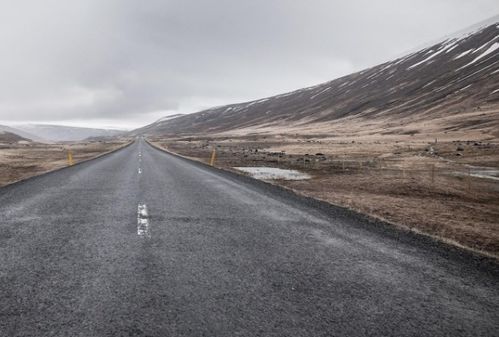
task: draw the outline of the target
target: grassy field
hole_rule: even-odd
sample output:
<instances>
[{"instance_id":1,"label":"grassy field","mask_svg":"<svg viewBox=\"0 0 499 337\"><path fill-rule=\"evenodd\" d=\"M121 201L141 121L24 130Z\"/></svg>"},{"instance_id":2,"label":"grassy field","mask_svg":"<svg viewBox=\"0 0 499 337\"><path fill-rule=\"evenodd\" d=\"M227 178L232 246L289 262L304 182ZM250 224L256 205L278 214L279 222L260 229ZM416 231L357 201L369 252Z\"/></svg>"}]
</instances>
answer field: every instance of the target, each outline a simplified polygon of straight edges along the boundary
<instances>
[{"instance_id":1,"label":"grassy field","mask_svg":"<svg viewBox=\"0 0 499 337\"><path fill-rule=\"evenodd\" d=\"M0 144L0 187L32 176L37 175L69 165L68 158L68 150L72 155L74 163L91 158L116 149L129 143L125 140L120 141L70 143L64 144L44 144L27 142L17 143L8 143Z\"/></svg>"}]
</instances>

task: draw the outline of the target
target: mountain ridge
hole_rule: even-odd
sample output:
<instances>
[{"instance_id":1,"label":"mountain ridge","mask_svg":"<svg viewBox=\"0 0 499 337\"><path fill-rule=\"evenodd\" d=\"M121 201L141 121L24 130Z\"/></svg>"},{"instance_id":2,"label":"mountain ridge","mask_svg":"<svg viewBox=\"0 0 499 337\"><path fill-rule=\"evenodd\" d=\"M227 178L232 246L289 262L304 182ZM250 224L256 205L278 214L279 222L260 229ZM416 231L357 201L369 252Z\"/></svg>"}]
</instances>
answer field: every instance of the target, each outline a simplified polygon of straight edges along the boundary
<instances>
[{"instance_id":1,"label":"mountain ridge","mask_svg":"<svg viewBox=\"0 0 499 337\"><path fill-rule=\"evenodd\" d=\"M499 71L499 16L495 16L494 23L459 37L452 37L402 57L317 85L281 94L247 102L219 106L165 121L161 123L156 122L136 130L131 134L170 135L213 134L252 132L260 133L281 131L292 132L315 125L316 129L333 130L344 120L355 118L364 122L369 119L400 121L418 116L430 120L434 118L453 118L451 125L442 125L442 131L477 126L486 127L488 132L499 125L496 113L487 116L490 120L483 124L475 115L460 121L454 117L485 109L495 111L499 106L499 93L497 86Z\"/></svg>"},{"instance_id":2,"label":"mountain ridge","mask_svg":"<svg viewBox=\"0 0 499 337\"><path fill-rule=\"evenodd\" d=\"M35 142L44 143L49 143L51 142L47 140L30 133L16 128L17 127L13 127L5 125L0 125L0 132L5 132L16 135L21 138L23 138L20 140L27 140Z\"/></svg>"},{"instance_id":3,"label":"mountain ridge","mask_svg":"<svg viewBox=\"0 0 499 337\"><path fill-rule=\"evenodd\" d=\"M15 129L31 134L42 139L44 139L50 142L67 141L81 141L90 138L119 136L125 132L122 130L117 130L96 128L80 127L76 127L63 125L47 124L21 124L15 126Z\"/></svg>"}]
</instances>

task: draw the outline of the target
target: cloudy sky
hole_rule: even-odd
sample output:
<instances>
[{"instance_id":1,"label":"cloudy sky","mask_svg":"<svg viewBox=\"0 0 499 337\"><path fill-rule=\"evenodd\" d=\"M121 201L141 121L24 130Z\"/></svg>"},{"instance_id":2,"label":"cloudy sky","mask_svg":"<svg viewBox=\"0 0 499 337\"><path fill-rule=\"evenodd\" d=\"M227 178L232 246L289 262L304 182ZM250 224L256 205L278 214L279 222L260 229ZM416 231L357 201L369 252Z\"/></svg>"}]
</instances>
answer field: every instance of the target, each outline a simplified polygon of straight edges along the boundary
<instances>
[{"instance_id":1,"label":"cloudy sky","mask_svg":"<svg viewBox=\"0 0 499 337\"><path fill-rule=\"evenodd\" d=\"M35 122L90 126L133 128L144 125L168 114L194 112L211 106L259 98L323 82L394 58L409 50L454 32L499 13L499 2L495 0L354 0L345 1L323 0L97 0L0 0L0 123Z\"/></svg>"}]
</instances>

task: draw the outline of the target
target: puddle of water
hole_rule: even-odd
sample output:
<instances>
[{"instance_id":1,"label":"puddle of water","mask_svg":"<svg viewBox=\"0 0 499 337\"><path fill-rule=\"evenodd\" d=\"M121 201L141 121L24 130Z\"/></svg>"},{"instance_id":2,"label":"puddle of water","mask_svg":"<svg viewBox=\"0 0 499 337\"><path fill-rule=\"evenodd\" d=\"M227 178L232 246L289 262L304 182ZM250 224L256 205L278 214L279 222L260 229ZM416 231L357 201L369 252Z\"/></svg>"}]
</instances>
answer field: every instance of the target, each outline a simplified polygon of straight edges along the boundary
<instances>
[{"instance_id":1,"label":"puddle of water","mask_svg":"<svg viewBox=\"0 0 499 337\"><path fill-rule=\"evenodd\" d=\"M262 180L271 180L275 179L292 180L303 180L312 178L307 174L296 170L275 168L269 167L233 167L236 169L250 174L254 178Z\"/></svg>"}]
</instances>

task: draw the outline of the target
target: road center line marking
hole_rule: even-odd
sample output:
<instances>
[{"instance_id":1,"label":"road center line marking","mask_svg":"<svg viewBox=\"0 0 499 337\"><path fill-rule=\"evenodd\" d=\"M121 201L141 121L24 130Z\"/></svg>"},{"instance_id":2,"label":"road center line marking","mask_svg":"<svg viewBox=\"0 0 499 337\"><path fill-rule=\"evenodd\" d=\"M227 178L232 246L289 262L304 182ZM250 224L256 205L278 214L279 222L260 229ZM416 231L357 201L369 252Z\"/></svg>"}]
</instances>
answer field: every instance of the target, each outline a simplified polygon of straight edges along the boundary
<instances>
[{"instance_id":1,"label":"road center line marking","mask_svg":"<svg viewBox=\"0 0 499 337\"><path fill-rule=\"evenodd\" d=\"M146 204L144 203L139 203L138 205L137 218L137 235L141 237L151 238L150 227L149 216Z\"/></svg>"}]
</instances>

